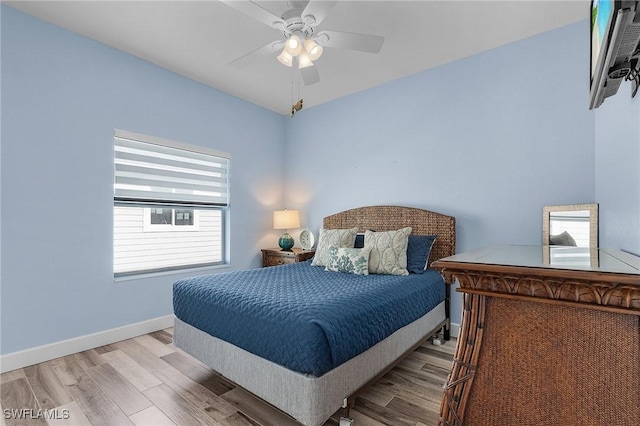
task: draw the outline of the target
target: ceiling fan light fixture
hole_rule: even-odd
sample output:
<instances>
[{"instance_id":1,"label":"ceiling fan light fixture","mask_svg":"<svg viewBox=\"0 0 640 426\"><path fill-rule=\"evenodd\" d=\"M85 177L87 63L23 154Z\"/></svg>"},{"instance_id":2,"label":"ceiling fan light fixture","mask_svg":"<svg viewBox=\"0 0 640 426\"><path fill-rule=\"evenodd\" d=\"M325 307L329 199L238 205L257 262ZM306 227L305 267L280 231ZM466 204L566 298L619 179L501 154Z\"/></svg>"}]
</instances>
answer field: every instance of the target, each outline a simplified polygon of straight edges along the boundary
<instances>
[{"instance_id":1,"label":"ceiling fan light fixture","mask_svg":"<svg viewBox=\"0 0 640 426\"><path fill-rule=\"evenodd\" d=\"M302 52L303 46L301 40L299 36L294 34L286 40L285 45L285 49L289 55L293 56L297 56Z\"/></svg>"},{"instance_id":2,"label":"ceiling fan light fixture","mask_svg":"<svg viewBox=\"0 0 640 426\"><path fill-rule=\"evenodd\" d=\"M293 57L287 52L286 47L285 47L277 58L279 62L288 67L292 67Z\"/></svg>"},{"instance_id":3,"label":"ceiling fan light fixture","mask_svg":"<svg viewBox=\"0 0 640 426\"><path fill-rule=\"evenodd\" d=\"M304 46L306 51L309 56L310 60L314 61L318 59L319 59L323 52L323 47L315 42L315 41L311 39L308 39L304 41Z\"/></svg>"},{"instance_id":4,"label":"ceiling fan light fixture","mask_svg":"<svg viewBox=\"0 0 640 426\"><path fill-rule=\"evenodd\" d=\"M301 69L309 67L314 65L310 57L306 52L302 52L298 57L298 65L299 69Z\"/></svg>"}]
</instances>

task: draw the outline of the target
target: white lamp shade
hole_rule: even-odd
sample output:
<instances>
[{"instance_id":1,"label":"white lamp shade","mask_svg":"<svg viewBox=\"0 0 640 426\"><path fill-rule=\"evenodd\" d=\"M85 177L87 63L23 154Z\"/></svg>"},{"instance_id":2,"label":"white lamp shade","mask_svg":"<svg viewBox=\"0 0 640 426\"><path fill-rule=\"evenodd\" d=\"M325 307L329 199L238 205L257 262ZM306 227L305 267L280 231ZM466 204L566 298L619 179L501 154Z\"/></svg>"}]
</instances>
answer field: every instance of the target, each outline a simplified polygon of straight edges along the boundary
<instances>
[{"instance_id":1,"label":"white lamp shade","mask_svg":"<svg viewBox=\"0 0 640 426\"><path fill-rule=\"evenodd\" d=\"M308 39L304 41L304 46L307 53L308 54L311 61L315 61L316 60L322 55L323 51L323 47L315 42L315 41L311 39Z\"/></svg>"},{"instance_id":2,"label":"white lamp shade","mask_svg":"<svg viewBox=\"0 0 640 426\"><path fill-rule=\"evenodd\" d=\"M292 65L293 59L291 55L287 52L285 47L277 58L279 62L286 66L291 67Z\"/></svg>"},{"instance_id":3,"label":"white lamp shade","mask_svg":"<svg viewBox=\"0 0 640 426\"><path fill-rule=\"evenodd\" d=\"M299 214L298 210L284 210L282 211L275 211L273 217L274 229L291 229L300 228L300 223Z\"/></svg>"},{"instance_id":4,"label":"white lamp shade","mask_svg":"<svg viewBox=\"0 0 640 426\"><path fill-rule=\"evenodd\" d=\"M302 52L298 57L298 65L299 69L305 68L314 65L308 54L306 52Z\"/></svg>"},{"instance_id":5,"label":"white lamp shade","mask_svg":"<svg viewBox=\"0 0 640 426\"><path fill-rule=\"evenodd\" d=\"M285 45L284 49L292 56L296 56L300 54L303 50L303 46L301 40L299 36L294 34L285 41Z\"/></svg>"}]
</instances>

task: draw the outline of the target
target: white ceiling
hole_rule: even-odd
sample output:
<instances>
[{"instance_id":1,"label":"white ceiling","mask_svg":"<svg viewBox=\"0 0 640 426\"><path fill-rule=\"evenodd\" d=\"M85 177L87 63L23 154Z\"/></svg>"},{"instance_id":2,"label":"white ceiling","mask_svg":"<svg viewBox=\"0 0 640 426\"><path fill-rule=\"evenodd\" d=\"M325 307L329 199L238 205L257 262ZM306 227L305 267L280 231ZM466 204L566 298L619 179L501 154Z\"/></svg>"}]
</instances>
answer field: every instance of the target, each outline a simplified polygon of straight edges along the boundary
<instances>
[{"instance_id":1,"label":"white ceiling","mask_svg":"<svg viewBox=\"0 0 640 426\"><path fill-rule=\"evenodd\" d=\"M587 19L589 15L589 0L549 1L478 1L339 1L319 26L319 30L326 29L380 35L386 38L380 54L325 48L324 55L316 62L322 81L312 86L300 85L300 96L304 98L304 109L396 79L568 24ZM282 114L289 114L292 101L292 88L298 94L297 74L277 61L274 54L239 69L228 65L230 61L281 37L281 33L217 1L28 1L4 2L15 8L233 95ZM286 1L259 1L260 5L278 15L288 8Z\"/></svg>"}]
</instances>

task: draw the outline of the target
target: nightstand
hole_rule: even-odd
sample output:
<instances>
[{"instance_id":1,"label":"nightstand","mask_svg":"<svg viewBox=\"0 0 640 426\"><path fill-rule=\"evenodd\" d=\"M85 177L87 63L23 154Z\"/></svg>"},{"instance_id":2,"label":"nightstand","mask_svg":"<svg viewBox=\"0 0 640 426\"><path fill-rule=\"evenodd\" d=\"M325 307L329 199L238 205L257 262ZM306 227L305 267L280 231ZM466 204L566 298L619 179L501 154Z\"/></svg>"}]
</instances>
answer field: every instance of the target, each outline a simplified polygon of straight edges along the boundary
<instances>
[{"instance_id":1,"label":"nightstand","mask_svg":"<svg viewBox=\"0 0 640 426\"><path fill-rule=\"evenodd\" d=\"M304 250L300 248L292 248L291 251L283 251L279 248L273 248L269 249L262 249L263 263L263 267L275 266L305 261L312 258L315 253L315 249L308 250Z\"/></svg>"}]
</instances>

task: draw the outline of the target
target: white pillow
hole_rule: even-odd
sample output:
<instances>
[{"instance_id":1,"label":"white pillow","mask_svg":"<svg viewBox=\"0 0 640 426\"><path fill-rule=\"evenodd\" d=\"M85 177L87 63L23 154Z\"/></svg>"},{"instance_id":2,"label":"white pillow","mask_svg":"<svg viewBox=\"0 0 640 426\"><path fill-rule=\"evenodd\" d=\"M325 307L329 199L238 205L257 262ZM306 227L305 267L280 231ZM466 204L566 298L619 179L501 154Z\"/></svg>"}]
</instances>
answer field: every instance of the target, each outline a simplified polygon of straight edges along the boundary
<instances>
[{"instance_id":1,"label":"white pillow","mask_svg":"<svg viewBox=\"0 0 640 426\"><path fill-rule=\"evenodd\" d=\"M311 264L313 266L321 266L326 267L329 261L329 246L342 247L346 247L353 248L358 228L344 229L321 229L315 255Z\"/></svg>"},{"instance_id":2,"label":"white pillow","mask_svg":"<svg viewBox=\"0 0 640 426\"><path fill-rule=\"evenodd\" d=\"M408 237L412 230L411 226L399 230L382 232L365 231L365 235L364 248L371 250L369 258L369 273L376 274L408 275L407 264L407 255Z\"/></svg>"},{"instance_id":3,"label":"white pillow","mask_svg":"<svg viewBox=\"0 0 640 426\"><path fill-rule=\"evenodd\" d=\"M348 273L359 275L369 275L368 267L369 251L370 250L362 248L340 248L333 246L328 249L329 255L329 260L325 270L330 271Z\"/></svg>"}]
</instances>

